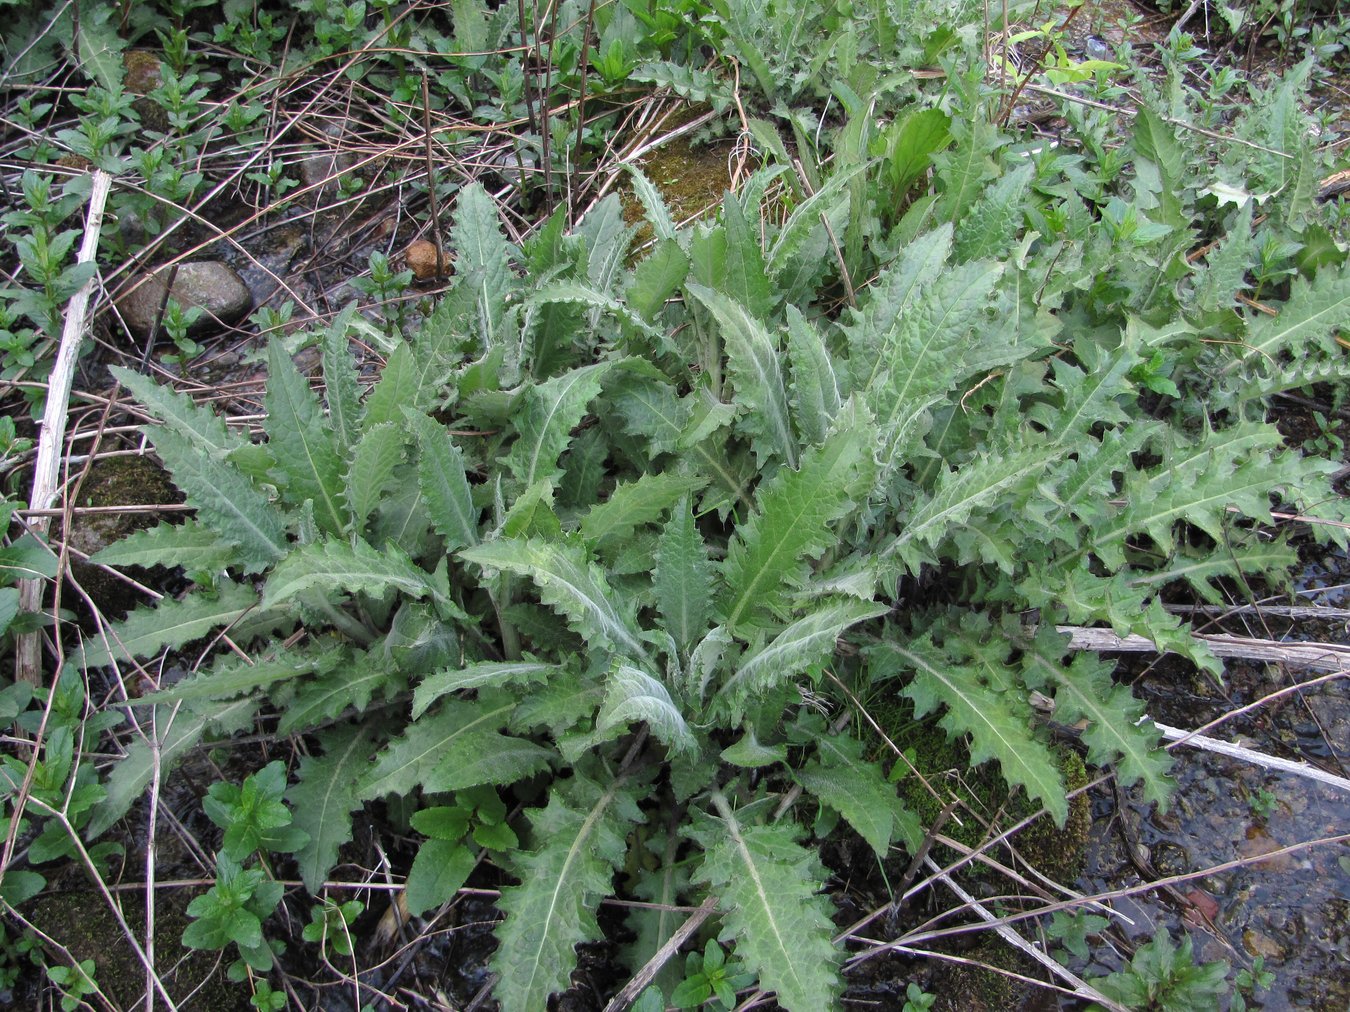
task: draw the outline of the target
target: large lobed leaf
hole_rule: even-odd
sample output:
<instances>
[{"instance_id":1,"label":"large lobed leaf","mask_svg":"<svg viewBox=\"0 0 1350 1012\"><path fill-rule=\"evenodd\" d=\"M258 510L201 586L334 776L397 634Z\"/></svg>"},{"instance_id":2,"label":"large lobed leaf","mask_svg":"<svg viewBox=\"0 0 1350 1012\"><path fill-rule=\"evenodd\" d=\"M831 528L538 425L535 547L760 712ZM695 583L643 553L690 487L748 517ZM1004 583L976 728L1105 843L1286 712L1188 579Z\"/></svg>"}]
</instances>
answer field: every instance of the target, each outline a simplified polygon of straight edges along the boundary
<instances>
[{"instance_id":1,"label":"large lobed leaf","mask_svg":"<svg viewBox=\"0 0 1350 1012\"><path fill-rule=\"evenodd\" d=\"M723 911L722 938L735 940L737 957L758 975L761 987L776 993L777 1001L790 1012L812 1012L833 1007L840 985L835 969L840 954L831 941L833 931L828 900L816 892L826 875L815 852L798 844L799 829L791 823L775 825L744 825L719 794L715 799L720 817L719 832L701 833L706 853L693 881L706 884L719 898L719 909Z\"/></svg>"},{"instance_id":2,"label":"large lobed leaf","mask_svg":"<svg viewBox=\"0 0 1350 1012\"><path fill-rule=\"evenodd\" d=\"M310 755L301 761L298 772L299 782L289 788L286 796L293 809L295 826L308 834L309 842L295 854L303 881L311 894L317 895L336 861L340 847L352 837L352 811L361 806L356 790L360 773L368 766L373 739L372 728L360 725L348 725L317 733L317 743L323 752L320 756Z\"/></svg>"},{"instance_id":3,"label":"large lobed leaf","mask_svg":"<svg viewBox=\"0 0 1350 1012\"><path fill-rule=\"evenodd\" d=\"M547 806L530 814L530 829L538 849L516 855L512 864L521 884L504 888L498 904L506 919L495 929L499 944L490 964L499 977L494 994L503 1009L546 1009L550 995L567 989L576 960L575 945L602 937L594 913L601 900L613 892L613 877L627 853L626 836L644 820L637 806L643 785L626 775L608 779L602 785L580 771L569 780L560 782L552 789Z\"/></svg>"}]
</instances>

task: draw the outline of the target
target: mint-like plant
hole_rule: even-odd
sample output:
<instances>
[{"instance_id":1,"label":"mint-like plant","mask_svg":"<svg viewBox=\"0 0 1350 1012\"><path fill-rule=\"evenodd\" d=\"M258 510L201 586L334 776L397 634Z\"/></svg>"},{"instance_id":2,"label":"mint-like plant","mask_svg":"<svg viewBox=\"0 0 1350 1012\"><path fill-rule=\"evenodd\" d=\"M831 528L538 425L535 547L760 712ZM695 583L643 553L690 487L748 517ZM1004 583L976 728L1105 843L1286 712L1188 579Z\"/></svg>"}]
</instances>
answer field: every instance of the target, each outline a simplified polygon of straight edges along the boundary
<instances>
[{"instance_id":1,"label":"mint-like plant","mask_svg":"<svg viewBox=\"0 0 1350 1012\"><path fill-rule=\"evenodd\" d=\"M716 898L719 940L788 1009L832 1008L842 986L824 869L791 803L835 811L879 857L920 847L924 827L899 801L887 770L829 710L855 699L901 694L1063 823L1068 811L1061 767L1027 700L1034 691L1052 701L1056 720L1081 727L1087 758L1165 804L1168 761L1136 700L1100 657L1071 653L1063 625L1100 624L1143 635L1217 673L1216 659L1160 601L1164 586L1183 581L1205 596L1221 578L1282 577L1294 555L1271 531L1273 495L1307 515L1322 507L1329 464L1290 452L1260 411L1261 397L1345 365L1332 331L1350 320L1350 274L1333 263L1295 282L1276 317L1238 311L1235 296L1254 257L1246 209L1214 209L1166 121L1143 113L1130 142L1135 164L1094 211L1062 185L1076 162L1022 163L991 123L951 118L951 145L922 148L936 188L899 215L879 204L920 174L861 154L775 226L760 217L769 171L724 201L719 220L677 232L652 185L635 175L657 244L635 265L618 198L601 200L570 234L556 216L519 248L506 240L485 190L465 187L453 215L454 283L419 332L394 350L364 397L349 348L350 312L321 334L323 401L276 342L270 346L263 443L254 443L187 398L122 369L116 374L159 423L145 430L197 514L106 548L97 562L184 565L197 584L186 596L134 612L84 649L85 664L129 663L222 630L251 657L224 656L130 708L146 736L149 708L160 708L159 761L274 712L279 733L312 736L289 797L307 842L297 854L304 883L316 892L351 835L351 812L390 795L418 808L411 825L425 836L409 877L410 905L425 910L456 890L485 849L510 879L499 900L496 997L504 1008L539 1008L569 984L577 944L601 937L595 911L626 869L626 889L657 905L630 911L637 967L672 934L667 906ZM88 831L109 827L149 783L154 755L142 739L114 769ZM1202 206L1230 236L1203 268L1184 262ZM503 799L522 781L546 785L544 800L505 826ZM877 241L822 261L833 225L850 222ZM826 311L844 269L857 281L876 275L841 316ZM1291 189L1270 215L1307 215Z\"/></svg>"}]
</instances>

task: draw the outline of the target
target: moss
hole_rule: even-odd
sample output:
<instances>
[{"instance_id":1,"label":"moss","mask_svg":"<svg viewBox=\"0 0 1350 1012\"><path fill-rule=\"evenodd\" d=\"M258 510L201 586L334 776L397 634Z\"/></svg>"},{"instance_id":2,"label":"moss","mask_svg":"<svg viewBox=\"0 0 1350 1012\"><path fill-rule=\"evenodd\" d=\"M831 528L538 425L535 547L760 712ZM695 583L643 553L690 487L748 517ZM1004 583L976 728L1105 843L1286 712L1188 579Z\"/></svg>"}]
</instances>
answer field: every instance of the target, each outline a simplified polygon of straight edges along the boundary
<instances>
[{"instance_id":1,"label":"moss","mask_svg":"<svg viewBox=\"0 0 1350 1012\"><path fill-rule=\"evenodd\" d=\"M694 147L686 136L657 149L640 163L642 171L660 192L677 224L688 219L705 215L720 205L724 192L732 185L725 149L719 146ZM651 239L650 225L645 224L645 210L630 188L626 187L623 196L625 221L630 224L643 223L635 240L640 244Z\"/></svg>"},{"instance_id":2,"label":"moss","mask_svg":"<svg viewBox=\"0 0 1350 1012\"><path fill-rule=\"evenodd\" d=\"M133 1008L142 1002L146 980L144 968L102 896L93 888L47 894L36 901L30 918L43 933L65 946L76 960L92 959L95 963L94 981L117 1008ZM203 1012L235 1012L250 1008L247 986L227 982L224 973L225 961L210 951L185 949L181 943L182 932L190 920L185 911L190 897L184 889L157 892L154 935L156 968L169 993L181 1003L192 993L191 1003L179 1005ZM144 923L144 895L138 890L119 894L124 919L136 932Z\"/></svg>"},{"instance_id":3,"label":"moss","mask_svg":"<svg viewBox=\"0 0 1350 1012\"><path fill-rule=\"evenodd\" d=\"M914 767L932 788L931 792L917 776L909 775L900 782L901 799L917 814L923 826L931 826L945 805L954 798L959 804L941 832L970 848L978 847L989 835L985 824L995 820L1005 828L1040 810L1040 806L1019 790L1010 790L993 761L971 768L969 752L962 739L951 739L931 720L914 720L912 706L900 697L868 710L896 746L910 755ZM1014 843L1021 858L1053 879L1072 882L1081 869L1091 822L1090 807L1085 793L1070 800L1068 820L1062 829L1047 818L1038 819L1018 833ZM1074 790L1088 783L1087 771L1079 754L1067 746L1054 749L1068 790ZM873 755L886 761L889 748L877 738Z\"/></svg>"},{"instance_id":4,"label":"moss","mask_svg":"<svg viewBox=\"0 0 1350 1012\"><path fill-rule=\"evenodd\" d=\"M124 456L100 459L93 464L81 485L77 505L83 507L138 506L181 501L181 497L174 488L168 474L150 459L142 456ZM153 526L159 517L147 512L77 514L71 526L69 544L88 556L138 530ZM118 614L137 602L127 585L96 567L75 560L72 574L102 611Z\"/></svg>"}]
</instances>

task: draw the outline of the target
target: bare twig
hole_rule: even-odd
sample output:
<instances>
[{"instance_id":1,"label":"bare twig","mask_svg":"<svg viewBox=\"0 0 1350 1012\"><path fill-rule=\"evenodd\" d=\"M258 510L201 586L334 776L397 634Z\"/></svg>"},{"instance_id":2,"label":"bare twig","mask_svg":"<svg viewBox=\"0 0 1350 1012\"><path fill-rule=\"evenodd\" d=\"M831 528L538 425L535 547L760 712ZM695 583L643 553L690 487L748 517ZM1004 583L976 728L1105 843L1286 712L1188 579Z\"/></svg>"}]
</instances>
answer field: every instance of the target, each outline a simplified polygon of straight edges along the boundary
<instances>
[{"instance_id":1,"label":"bare twig","mask_svg":"<svg viewBox=\"0 0 1350 1012\"><path fill-rule=\"evenodd\" d=\"M1267 769L1290 773L1332 786L1350 794L1350 780L1330 773L1308 764L1285 759L1242 746L1192 732L1180 730L1154 721L1154 725L1166 740L1237 759Z\"/></svg>"},{"instance_id":2,"label":"bare twig","mask_svg":"<svg viewBox=\"0 0 1350 1012\"><path fill-rule=\"evenodd\" d=\"M30 503L35 509L47 510L54 500L67 421L68 405L76 360L84 335L89 302L98 283L92 276L69 300L58 352L51 374L39 438ZM102 170L95 170L82 243L77 255L77 264L93 262L98 246L103 215L111 184L111 176ZM41 634L34 630L18 637L16 643L16 680L39 684L41 672ZM41 610L43 584L38 578L19 583L21 613L34 613ZM29 527L34 534L44 534L49 523L44 518Z\"/></svg>"},{"instance_id":3,"label":"bare twig","mask_svg":"<svg viewBox=\"0 0 1350 1012\"><path fill-rule=\"evenodd\" d=\"M1290 666L1330 672L1350 672L1350 646L1338 644L1286 643L1277 641L1220 634L1195 634L1193 638L1209 647L1216 656L1286 664ZM1121 637L1106 629L1064 625L1056 627L1060 632L1070 636L1070 649L1104 652L1158 652L1157 644L1143 636L1134 634Z\"/></svg>"},{"instance_id":4,"label":"bare twig","mask_svg":"<svg viewBox=\"0 0 1350 1012\"><path fill-rule=\"evenodd\" d=\"M709 895L702 904L666 941L610 1001L604 1008L603 1012L623 1012L636 1000L669 960L674 956L685 942L716 909L717 897Z\"/></svg>"}]
</instances>

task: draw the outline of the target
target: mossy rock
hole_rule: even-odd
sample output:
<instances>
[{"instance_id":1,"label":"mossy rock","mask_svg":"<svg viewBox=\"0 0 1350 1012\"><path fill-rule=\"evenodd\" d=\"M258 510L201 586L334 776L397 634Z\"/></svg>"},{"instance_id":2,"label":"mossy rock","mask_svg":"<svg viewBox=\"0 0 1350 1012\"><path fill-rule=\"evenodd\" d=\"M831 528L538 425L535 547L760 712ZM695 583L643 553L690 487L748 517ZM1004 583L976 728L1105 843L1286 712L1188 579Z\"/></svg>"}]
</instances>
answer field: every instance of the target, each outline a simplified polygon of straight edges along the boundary
<instances>
[{"instance_id":1,"label":"mossy rock","mask_svg":"<svg viewBox=\"0 0 1350 1012\"><path fill-rule=\"evenodd\" d=\"M168 473L146 456L118 456L96 460L81 484L77 505L82 507L140 506L181 501L181 496L174 487ZM160 519L155 513L133 512L75 514L68 537L69 546L89 556L137 530L153 526ZM96 567L74 558L71 573L102 612L119 615L141 600L127 584Z\"/></svg>"}]
</instances>

